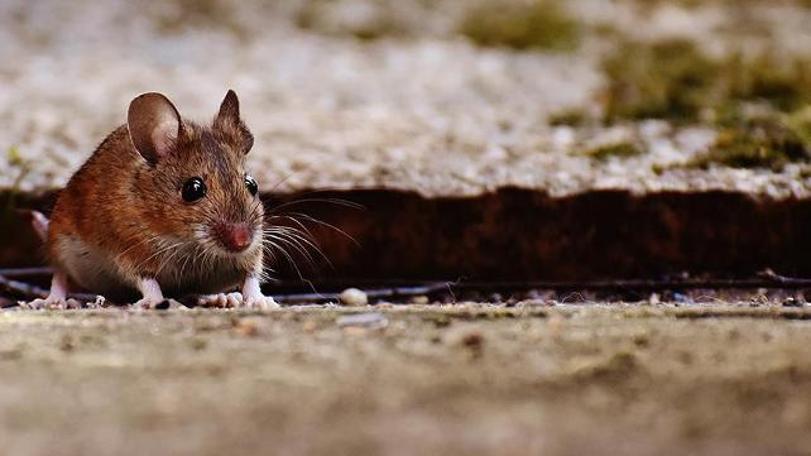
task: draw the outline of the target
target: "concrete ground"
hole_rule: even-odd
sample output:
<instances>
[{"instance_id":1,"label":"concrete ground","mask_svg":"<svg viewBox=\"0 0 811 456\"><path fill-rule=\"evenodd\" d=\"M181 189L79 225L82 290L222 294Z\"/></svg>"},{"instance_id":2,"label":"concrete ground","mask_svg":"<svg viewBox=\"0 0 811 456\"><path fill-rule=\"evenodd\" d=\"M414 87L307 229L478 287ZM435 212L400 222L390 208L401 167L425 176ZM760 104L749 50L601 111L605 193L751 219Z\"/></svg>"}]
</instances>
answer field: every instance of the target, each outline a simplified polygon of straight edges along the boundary
<instances>
[{"instance_id":1,"label":"concrete ground","mask_svg":"<svg viewBox=\"0 0 811 456\"><path fill-rule=\"evenodd\" d=\"M677 307L673 304L535 305L527 302L512 308L475 304L444 306L381 306L364 308L296 307L268 313L205 310L140 312L115 309L60 312L3 311L0 315L0 438L3 454L404 454L781 454L807 454L811 449L811 351L809 310L750 304Z\"/></svg>"}]
</instances>

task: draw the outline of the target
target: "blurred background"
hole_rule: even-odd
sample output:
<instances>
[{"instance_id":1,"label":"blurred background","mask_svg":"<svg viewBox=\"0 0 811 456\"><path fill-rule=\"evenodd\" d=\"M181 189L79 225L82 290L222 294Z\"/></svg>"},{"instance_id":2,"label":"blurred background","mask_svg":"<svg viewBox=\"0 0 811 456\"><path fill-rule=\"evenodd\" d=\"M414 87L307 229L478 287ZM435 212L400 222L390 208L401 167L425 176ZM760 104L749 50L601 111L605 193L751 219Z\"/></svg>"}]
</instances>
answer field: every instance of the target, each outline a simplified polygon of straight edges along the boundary
<instances>
[{"instance_id":1,"label":"blurred background","mask_svg":"<svg viewBox=\"0 0 811 456\"><path fill-rule=\"evenodd\" d=\"M414 190L424 195L473 195L505 185L539 189L558 197L594 189L627 189L637 193L666 190L734 190L782 197L806 195L811 184L808 159L811 88L811 4L803 0L569 0L279 0L57 1L0 1L0 145L6 153L0 187L30 192L59 187L111 129L123 122L128 101L143 91L161 91L175 101L183 115L200 120L210 119L228 87L239 92L246 120L258 138L250 162L264 189L383 187Z\"/></svg>"},{"instance_id":2,"label":"blurred background","mask_svg":"<svg viewBox=\"0 0 811 456\"><path fill-rule=\"evenodd\" d=\"M357 240L360 250L333 229L314 228L334 269L317 266L307 273L382 278L474 277L529 278L640 277L684 271L750 274L769 266L796 273L811 272L811 262L799 254L811 227L811 208L753 205L750 199L790 202L808 197L811 181L811 5L808 1L642 0L301 0L37 1L0 1L0 106L1 190L47 212L52 190L60 188L110 130L123 123L129 100L143 91L167 93L186 117L202 121L212 118L228 87L239 92L244 117L257 139L248 163L270 205L316 191L334 190L330 197L350 199L366 207L360 212L337 207L296 208L337 225ZM29 235L26 241L0 245L0 263L18 265L41 261L30 254L39 243ZM28 228L3 222L7 232L26 233ZM370 188L383 193L346 194Z\"/></svg>"}]
</instances>

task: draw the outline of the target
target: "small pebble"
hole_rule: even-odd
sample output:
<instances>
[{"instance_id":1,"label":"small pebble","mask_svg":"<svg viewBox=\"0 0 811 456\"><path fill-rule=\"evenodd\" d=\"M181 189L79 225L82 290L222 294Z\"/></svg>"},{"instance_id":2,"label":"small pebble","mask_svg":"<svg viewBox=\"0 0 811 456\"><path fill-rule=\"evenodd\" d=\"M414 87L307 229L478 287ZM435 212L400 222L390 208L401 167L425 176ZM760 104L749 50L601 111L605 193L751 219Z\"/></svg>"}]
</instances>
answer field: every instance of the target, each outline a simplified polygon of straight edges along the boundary
<instances>
[{"instance_id":1,"label":"small pebble","mask_svg":"<svg viewBox=\"0 0 811 456\"><path fill-rule=\"evenodd\" d=\"M105 307L106 301L105 297L100 295L97 295L95 301L86 303L86 307L92 309L100 309L104 307Z\"/></svg>"},{"instance_id":2,"label":"small pebble","mask_svg":"<svg viewBox=\"0 0 811 456\"><path fill-rule=\"evenodd\" d=\"M368 297L366 293L356 288L349 288L340 293L339 298L340 303L345 306L364 306L368 305Z\"/></svg>"},{"instance_id":3,"label":"small pebble","mask_svg":"<svg viewBox=\"0 0 811 456\"><path fill-rule=\"evenodd\" d=\"M388 320L381 313L360 313L362 314L357 314L341 316L337 320L337 325L342 328L347 328L356 327L373 329L384 328L388 325Z\"/></svg>"}]
</instances>

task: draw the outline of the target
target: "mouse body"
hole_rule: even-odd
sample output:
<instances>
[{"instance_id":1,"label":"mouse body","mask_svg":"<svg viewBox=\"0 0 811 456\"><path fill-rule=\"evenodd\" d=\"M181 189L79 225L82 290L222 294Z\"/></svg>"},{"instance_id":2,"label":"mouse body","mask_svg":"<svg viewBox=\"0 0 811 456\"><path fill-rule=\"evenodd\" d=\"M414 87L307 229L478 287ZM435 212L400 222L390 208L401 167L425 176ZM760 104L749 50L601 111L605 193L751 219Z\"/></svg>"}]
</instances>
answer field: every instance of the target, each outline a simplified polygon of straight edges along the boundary
<instances>
[{"instance_id":1,"label":"mouse body","mask_svg":"<svg viewBox=\"0 0 811 456\"><path fill-rule=\"evenodd\" d=\"M136 306L153 307L164 301L164 295L214 294L221 303L225 302L221 294L241 286L241 297L227 301L237 305L262 308L275 307L273 299L262 295L259 284L263 271L263 206L258 196L258 184L245 170L246 157L253 145L254 138L240 117L237 94L228 91L212 124L202 125L183 119L171 101L160 93L146 93L135 98L129 106L126 124L119 127L108 136L58 195L50 220L37 213L34 218L35 227L45 240L48 258L55 270L49 297L33 302L33 306L64 307L69 284L107 296L123 296L138 291L142 296Z\"/></svg>"}]
</instances>

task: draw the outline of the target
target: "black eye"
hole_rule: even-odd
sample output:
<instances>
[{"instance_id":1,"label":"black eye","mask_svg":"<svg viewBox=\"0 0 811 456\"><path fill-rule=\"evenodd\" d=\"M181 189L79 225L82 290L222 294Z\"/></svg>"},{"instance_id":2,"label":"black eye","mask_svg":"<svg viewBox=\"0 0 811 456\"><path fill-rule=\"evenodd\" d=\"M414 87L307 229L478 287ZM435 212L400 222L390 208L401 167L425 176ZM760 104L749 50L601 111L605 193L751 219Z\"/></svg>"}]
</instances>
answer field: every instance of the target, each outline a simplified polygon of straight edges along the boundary
<instances>
[{"instance_id":1,"label":"black eye","mask_svg":"<svg viewBox=\"0 0 811 456\"><path fill-rule=\"evenodd\" d=\"M255 179L249 175L245 175L245 183L246 187L251 194L251 195L255 196L257 194L258 190L258 185Z\"/></svg>"},{"instance_id":2,"label":"black eye","mask_svg":"<svg viewBox=\"0 0 811 456\"><path fill-rule=\"evenodd\" d=\"M201 177L192 177L185 182L182 189L182 196L185 201L190 202L196 201L204 197L207 192L207 188Z\"/></svg>"}]
</instances>

